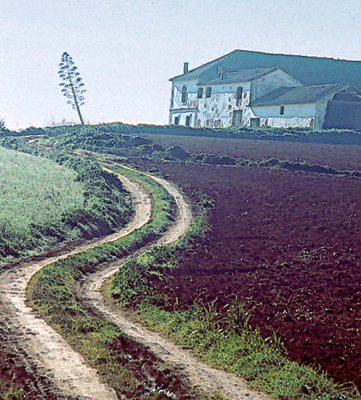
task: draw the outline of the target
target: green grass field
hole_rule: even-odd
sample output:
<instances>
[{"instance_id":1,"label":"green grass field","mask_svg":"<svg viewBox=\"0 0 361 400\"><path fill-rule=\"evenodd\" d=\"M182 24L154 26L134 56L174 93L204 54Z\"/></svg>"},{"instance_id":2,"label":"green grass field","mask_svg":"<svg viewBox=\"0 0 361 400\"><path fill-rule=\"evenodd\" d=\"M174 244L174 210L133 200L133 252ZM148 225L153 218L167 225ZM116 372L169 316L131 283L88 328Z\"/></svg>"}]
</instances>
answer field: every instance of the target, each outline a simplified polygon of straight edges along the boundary
<instances>
[{"instance_id":1,"label":"green grass field","mask_svg":"<svg viewBox=\"0 0 361 400\"><path fill-rule=\"evenodd\" d=\"M50 160L6 149L0 147L0 253L4 256L8 254L7 248L22 244L36 242L33 229L37 226L51 226L59 222L64 214L83 207L84 201L84 192L83 183L75 181L77 175L74 171Z\"/></svg>"}]
</instances>

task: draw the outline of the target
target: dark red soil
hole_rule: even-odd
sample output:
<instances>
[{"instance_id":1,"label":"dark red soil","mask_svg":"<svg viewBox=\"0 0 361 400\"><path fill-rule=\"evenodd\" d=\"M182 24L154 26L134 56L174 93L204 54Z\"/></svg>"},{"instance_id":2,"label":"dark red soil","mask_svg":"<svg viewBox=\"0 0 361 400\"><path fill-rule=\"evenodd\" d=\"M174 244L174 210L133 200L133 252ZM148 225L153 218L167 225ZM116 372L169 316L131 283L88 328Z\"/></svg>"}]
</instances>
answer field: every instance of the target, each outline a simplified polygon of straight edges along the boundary
<instances>
[{"instance_id":1,"label":"dark red soil","mask_svg":"<svg viewBox=\"0 0 361 400\"><path fill-rule=\"evenodd\" d=\"M195 393L192 394L192 390L186 382L179 375L179 373L167 366L158 358L141 344L124 337L113 341L110 347L117 363L125 366L134 376L140 383L136 389L124 386L116 392L121 397L126 396L127 399L147 399L168 400L175 397L180 400L193 400L197 398ZM158 366L162 366L161 370Z\"/></svg>"},{"instance_id":2,"label":"dark red soil","mask_svg":"<svg viewBox=\"0 0 361 400\"><path fill-rule=\"evenodd\" d=\"M26 399L32 400L34 399L45 398L49 400L54 400L58 397L52 393L52 388L49 380L45 376L41 376L26 369L21 360L18 353L11 346L7 345L7 340L11 340L6 329L0 326L0 378L3 383L0 386L0 399L2 399L2 390L6 390L10 388L21 391Z\"/></svg>"},{"instance_id":3,"label":"dark red soil","mask_svg":"<svg viewBox=\"0 0 361 400\"><path fill-rule=\"evenodd\" d=\"M265 159L273 157L286 160L297 161L304 161L311 164L321 164L330 166L339 169L351 170L356 169L361 170L361 146L353 145L340 145L324 144L281 142L259 140L227 139L203 137L193 137L166 135L157 135L149 134L146 137L166 147L174 145L178 145L190 152L205 152L219 154L226 154L235 157L239 157L256 160L261 159Z\"/></svg>"},{"instance_id":4,"label":"dark red soil","mask_svg":"<svg viewBox=\"0 0 361 400\"><path fill-rule=\"evenodd\" d=\"M185 254L180 268L174 271L171 279L158 288L172 298L178 298L183 308L192 305L197 296L207 300L218 298L221 303L230 302L236 294L239 300L253 311L252 325L260 327L263 335L268 336L273 328L283 340L292 359L313 365L319 365L340 381L354 381L361 387L361 179L250 168L219 167L168 163L156 167L167 174L190 194L196 189L205 192L215 200L216 206L209 214L212 230L205 241Z\"/></svg>"},{"instance_id":5,"label":"dark red soil","mask_svg":"<svg viewBox=\"0 0 361 400\"><path fill-rule=\"evenodd\" d=\"M126 336L122 336L114 339L108 345L114 362L121 365L127 369L134 380L129 382L129 387L126 383L121 385L117 384L113 386L119 398L125 398L131 400L156 400L168 400L174 398L181 400L193 400L199 397L197 394L189 385L181 370L168 366L157 356L153 353L144 345ZM81 304L95 320L102 321L103 315L93 306L85 302ZM135 385L136 379L140 384Z\"/></svg>"}]
</instances>

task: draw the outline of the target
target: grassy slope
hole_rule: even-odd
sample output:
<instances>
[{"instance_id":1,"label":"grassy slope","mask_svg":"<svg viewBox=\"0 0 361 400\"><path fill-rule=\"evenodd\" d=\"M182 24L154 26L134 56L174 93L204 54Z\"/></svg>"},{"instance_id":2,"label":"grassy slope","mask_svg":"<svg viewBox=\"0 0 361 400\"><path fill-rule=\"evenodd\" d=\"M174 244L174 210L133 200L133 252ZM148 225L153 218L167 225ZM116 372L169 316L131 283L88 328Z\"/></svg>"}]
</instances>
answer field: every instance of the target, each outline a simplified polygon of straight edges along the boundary
<instances>
[{"instance_id":1,"label":"grassy slope","mask_svg":"<svg viewBox=\"0 0 361 400\"><path fill-rule=\"evenodd\" d=\"M83 205L84 199L83 193L84 189L81 183L75 181L77 173L52 161L11 150L0 148L0 223L3 230L11 232L15 231L17 235L21 235L29 231L31 223L40 224L60 219L63 213Z\"/></svg>"},{"instance_id":2,"label":"grassy slope","mask_svg":"<svg viewBox=\"0 0 361 400\"><path fill-rule=\"evenodd\" d=\"M123 188L119 180L113 175L102 170L100 165L96 160L87 159L40 147L35 144L30 144L18 139L5 139L0 143L7 148L20 151L19 156L38 162L43 168L36 168L36 172L27 174L34 180L28 179L27 184L18 179L18 184L10 188L18 194L17 199L12 202L16 205L14 213L11 217L11 223L16 222L23 212L30 221L27 231L24 225L20 225L16 235L0 235L0 261L10 262L14 260L19 260L34 254L39 254L50 248L68 243L77 240L89 239L111 233L116 228L125 224L132 213L130 196ZM74 185L80 187L82 199L76 205L69 195L74 197ZM65 170L72 178L72 182L61 183L61 174ZM50 176L51 192L48 191L42 175ZM58 188L54 186L59 184L61 192L60 199L56 199L53 195L58 193ZM49 203L54 203L51 213L44 198L49 198ZM10 164L7 163L7 174L11 175ZM64 197L66 205L60 204L59 200ZM37 219L34 213L40 214L42 218ZM26 193L19 193L29 186ZM8 219L8 210L3 215ZM28 154L34 154L41 157L33 157ZM17 206L21 200L22 207ZM4 198L9 195L3 192Z\"/></svg>"},{"instance_id":3,"label":"grassy slope","mask_svg":"<svg viewBox=\"0 0 361 400\"><path fill-rule=\"evenodd\" d=\"M33 235L34 226L54 225L60 222L64 214L83 207L84 201L84 187L82 183L76 180L76 172L49 160L11 150L0 148L0 228L1 232L0 247L0 254L6 251L6 247L10 242L14 247L35 246L36 239Z\"/></svg>"}]
</instances>

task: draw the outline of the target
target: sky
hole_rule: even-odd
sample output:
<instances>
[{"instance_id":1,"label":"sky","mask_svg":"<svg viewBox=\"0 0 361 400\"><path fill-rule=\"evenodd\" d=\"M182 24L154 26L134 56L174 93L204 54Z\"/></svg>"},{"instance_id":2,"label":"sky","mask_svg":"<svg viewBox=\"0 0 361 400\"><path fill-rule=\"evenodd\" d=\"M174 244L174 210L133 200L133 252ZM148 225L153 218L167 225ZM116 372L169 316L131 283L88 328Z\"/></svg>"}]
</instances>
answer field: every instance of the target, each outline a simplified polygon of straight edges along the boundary
<instances>
[{"instance_id":1,"label":"sky","mask_svg":"<svg viewBox=\"0 0 361 400\"><path fill-rule=\"evenodd\" d=\"M61 55L65 50L73 57L86 86L86 103L82 110L85 120L90 123L118 121L129 123L167 124L170 95L170 78L181 73L184 61L189 62L192 68L236 49L255 50L270 52L333 57L346 59L361 60L361 0L229 0L4 0L0 0L0 115L9 129L19 129L31 126L44 126L66 122L77 122L77 116L60 92L57 70Z\"/></svg>"}]
</instances>

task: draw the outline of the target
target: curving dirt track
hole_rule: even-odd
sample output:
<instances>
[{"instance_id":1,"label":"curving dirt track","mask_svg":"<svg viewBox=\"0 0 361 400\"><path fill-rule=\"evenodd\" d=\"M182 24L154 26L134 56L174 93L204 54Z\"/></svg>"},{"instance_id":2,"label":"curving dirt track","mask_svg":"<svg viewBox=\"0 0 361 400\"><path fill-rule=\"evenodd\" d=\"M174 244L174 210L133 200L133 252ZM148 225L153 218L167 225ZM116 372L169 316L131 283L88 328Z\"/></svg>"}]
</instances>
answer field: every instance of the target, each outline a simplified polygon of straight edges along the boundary
<instances>
[{"instance_id":1,"label":"curving dirt track","mask_svg":"<svg viewBox=\"0 0 361 400\"><path fill-rule=\"evenodd\" d=\"M131 193L135 211L134 217L130 224L118 232L98 240L94 240L65 253L39 261L32 261L0 273L0 320L11 334L8 345L16 349L24 364L37 371L37 375L52 383L54 387L51 391L56 398L75 399L113 400L118 399L113 389L102 383L96 371L88 366L83 358L70 347L65 340L32 310L26 303L26 289L32 276L44 267L56 261L104 243L114 241L147 223L151 217L152 206L150 197L141 186L120 174L116 174L126 189ZM212 368L198 361L187 351L169 342L160 336L149 331L141 326L128 321L125 316L106 305L103 300L100 291L102 283L119 269L119 264L101 271L88 279L82 289L82 295L86 303L102 314L104 318L114 323L132 338L145 345L154 353L166 362L170 363L182 370L192 385L208 392L218 391L230 399L266 399L267 397L249 390L246 383L233 375ZM175 199L178 209L178 215L175 223L157 243L166 244L174 242L186 232L190 225L192 217L190 208L183 196L174 186L163 179L146 174L164 187ZM105 168L109 173L113 170Z\"/></svg>"},{"instance_id":2,"label":"curving dirt track","mask_svg":"<svg viewBox=\"0 0 361 400\"><path fill-rule=\"evenodd\" d=\"M26 263L18 267L0 273L0 319L12 334L10 345L16 348L23 356L25 365L34 365L37 371L43 376L48 378L54 385L57 398L75 399L117 399L115 392L100 381L96 371L88 366L82 357L71 348L62 337L41 319L37 315L26 303L26 289L32 276L44 267L56 261L104 243L114 241L147 223L151 216L151 199L142 187L120 174L116 174L126 189L132 194L135 213L133 220L123 229L116 233L80 246L69 252L37 262ZM114 172L106 168L107 172Z\"/></svg>"},{"instance_id":3,"label":"curving dirt track","mask_svg":"<svg viewBox=\"0 0 361 400\"><path fill-rule=\"evenodd\" d=\"M106 320L115 324L131 338L144 345L165 362L174 366L181 370L188 381L192 386L208 393L218 392L229 399L239 400L244 399L255 400L268 399L269 397L260 393L250 390L246 382L232 374L213 368L199 361L188 351L170 342L160 335L150 331L139 324L131 321L120 310L116 310L110 305L105 302L101 293L101 289L104 282L114 275L125 260L124 258L116 265L112 265L86 278L80 294L85 304L99 314ZM184 197L175 186L163 179L144 173L164 187L175 199L178 211L176 221L170 229L155 244L170 244L176 242L188 229L192 220L191 209Z\"/></svg>"}]
</instances>

